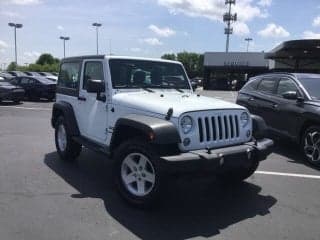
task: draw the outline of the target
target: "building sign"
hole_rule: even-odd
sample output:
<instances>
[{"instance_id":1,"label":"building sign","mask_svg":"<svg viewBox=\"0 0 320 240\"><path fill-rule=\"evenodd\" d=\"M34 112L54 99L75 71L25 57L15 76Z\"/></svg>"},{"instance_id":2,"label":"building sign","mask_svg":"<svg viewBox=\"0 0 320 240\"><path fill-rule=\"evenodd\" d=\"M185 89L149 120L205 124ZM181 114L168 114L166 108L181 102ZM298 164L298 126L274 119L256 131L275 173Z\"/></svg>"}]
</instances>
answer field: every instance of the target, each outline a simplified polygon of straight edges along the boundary
<instances>
[{"instance_id":1,"label":"building sign","mask_svg":"<svg viewBox=\"0 0 320 240\"><path fill-rule=\"evenodd\" d=\"M268 68L269 64L268 65L268 60L263 56L266 55L262 52L232 52L228 53L222 52L207 52L206 54L205 52L204 62L204 66L207 67L230 67L234 68L239 67L239 68L244 67L251 67L256 68L254 67L263 68Z\"/></svg>"},{"instance_id":2,"label":"building sign","mask_svg":"<svg viewBox=\"0 0 320 240\"><path fill-rule=\"evenodd\" d=\"M224 64L224 66L228 66L232 67L233 66L247 66L251 65L249 63L249 61L225 61Z\"/></svg>"}]
</instances>

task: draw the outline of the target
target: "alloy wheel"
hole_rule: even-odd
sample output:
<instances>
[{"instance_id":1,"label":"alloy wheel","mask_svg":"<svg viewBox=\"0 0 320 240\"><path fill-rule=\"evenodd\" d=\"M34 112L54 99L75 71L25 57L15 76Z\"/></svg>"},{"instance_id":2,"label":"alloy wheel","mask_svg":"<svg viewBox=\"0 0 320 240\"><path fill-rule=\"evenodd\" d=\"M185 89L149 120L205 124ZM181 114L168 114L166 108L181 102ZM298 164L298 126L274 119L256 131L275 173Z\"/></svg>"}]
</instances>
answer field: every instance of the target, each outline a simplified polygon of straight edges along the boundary
<instances>
[{"instance_id":1,"label":"alloy wheel","mask_svg":"<svg viewBox=\"0 0 320 240\"><path fill-rule=\"evenodd\" d=\"M145 196L151 192L155 185L155 178L156 174L153 166L150 160L144 155L140 153L130 153L123 161L121 167L121 178L124 185L127 190L133 195L141 197Z\"/></svg>"},{"instance_id":2,"label":"alloy wheel","mask_svg":"<svg viewBox=\"0 0 320 240\"><path fill-rule=\"evenodd\" d=\"M313 162L317 162L320 161L320 132L316 131L311 131L306 134L304 144L304 152L308 159L309 159Z\"/></svg>"}]
</instances>

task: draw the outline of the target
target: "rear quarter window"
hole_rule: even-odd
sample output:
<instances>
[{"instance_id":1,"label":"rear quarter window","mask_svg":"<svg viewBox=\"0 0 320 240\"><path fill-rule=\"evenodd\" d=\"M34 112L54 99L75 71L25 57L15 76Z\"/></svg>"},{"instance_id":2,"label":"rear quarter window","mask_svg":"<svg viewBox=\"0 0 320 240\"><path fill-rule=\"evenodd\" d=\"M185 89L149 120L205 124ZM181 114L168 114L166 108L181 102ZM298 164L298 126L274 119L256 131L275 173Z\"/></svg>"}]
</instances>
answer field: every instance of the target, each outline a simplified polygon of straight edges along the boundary
<instances>
[{"instance_id":1,"label":"rear quarter window","mask_svg":"<svg viewBox=\"0 0 320 240\"><path fill-rule=\"evenodd\" d=\"M247 84L244 84L246 85L242 88L243 90L252 91L256 90L261 79L260 78L256 78L254 79L250 79Z\"/></svg>"},{"instance_id":2,"label":"rear quarter window","mask_svg":"<svg viewBox=\"0 0 320 240\"><path fill-rule=\"evenodd\" d=\"M77 89L79 84L80 72L80 62L65 62L67 63L62 63L60 70L60 73L58 79L58 86L61 87L73 89Z\"/></svg>"},{"instance_id":3,"label":"rear quarter window","mask_svg":"<svg viewBox=\"0 0 320 240\"><path fill-rule=\"evenodd\" d=\"M272 78L263 78L259 84L257 89L260 93L261 92L269 94L273 94L275 89L276 79Z\"/></svg>"}]
</instances>

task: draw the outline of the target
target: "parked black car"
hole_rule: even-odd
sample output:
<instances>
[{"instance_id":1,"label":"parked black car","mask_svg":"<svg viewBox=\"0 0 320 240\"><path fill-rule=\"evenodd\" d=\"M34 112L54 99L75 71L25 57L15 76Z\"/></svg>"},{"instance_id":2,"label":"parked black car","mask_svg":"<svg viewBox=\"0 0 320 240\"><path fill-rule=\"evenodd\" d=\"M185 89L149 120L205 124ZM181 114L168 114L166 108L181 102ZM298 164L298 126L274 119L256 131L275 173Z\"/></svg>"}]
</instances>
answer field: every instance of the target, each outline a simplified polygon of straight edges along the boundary
<instances>
[{"instance_id":1,"label":"parked black car","mask_svg":"<svg viewBox=\"0 0 320 240\"><path fill-rule=\"evenodd\" d=\"M16 86L13 85L8 82L4 81L0 81L0 102L4 100L9 100L18 103L23 99L25 92L23 88Z\"/></svg>"},{"instance_id":2,"label":"parked black car","mask_svg":"<svg viewBox=\"0 0 320 240\"><path fill-rule=\"evenodd\" d=\"M302 151L309 162L320 167L320 74L278 73L271 73L252 78L240 91L237 99L237 103L248 108L251 113L258 115L264 118L269 130L272 135L289 138L300 145Z\"/></svg>"},{"instance_id":3,"label":"parked black car","mask_svg":"<svg viewBox=\"0 0 320 240\"><path fill-rule=\"evenodd\" d=\"M56 85L57 84L43 77L17 77L12 80L9 82L15 85L20 86L25 90L25 97L26 97L31 100L39 100L40 98L44 98L50 100L48 101L52 101L55 97Z\"/></svg>"}]
</instances>

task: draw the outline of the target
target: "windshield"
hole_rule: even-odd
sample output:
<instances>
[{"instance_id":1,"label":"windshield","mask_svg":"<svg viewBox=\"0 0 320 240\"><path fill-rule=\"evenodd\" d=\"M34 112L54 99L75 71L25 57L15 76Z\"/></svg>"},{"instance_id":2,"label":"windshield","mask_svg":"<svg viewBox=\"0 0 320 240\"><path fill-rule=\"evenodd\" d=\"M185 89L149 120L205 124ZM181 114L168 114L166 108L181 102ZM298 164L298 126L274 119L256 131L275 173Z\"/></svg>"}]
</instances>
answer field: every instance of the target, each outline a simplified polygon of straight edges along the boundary
<instances>
[{"instance_id":1,"label":"windshield","mask_svg":"<svg viewBox=\"0 0 320 240\"><path fill-rule=\"evenodd\" d=\"M172 89L186 89L190 90L190 86L186 75L184 71L182 66L179 64L153 61L135 60L111 59L109 63L110 67L113 88L120 89L127 88L149 88Z\"/></svg>"},{"instance_id":2,"label":"windshield","mask_svg":"<svg viewBox=\"0 0 320 240\"><path fill-rule=\"evenodd\" d=\"M311 97L313 99L320 100L320 78L299 78L299 79L301 83L304 87Z\"/></svg>"}]
</instances>

